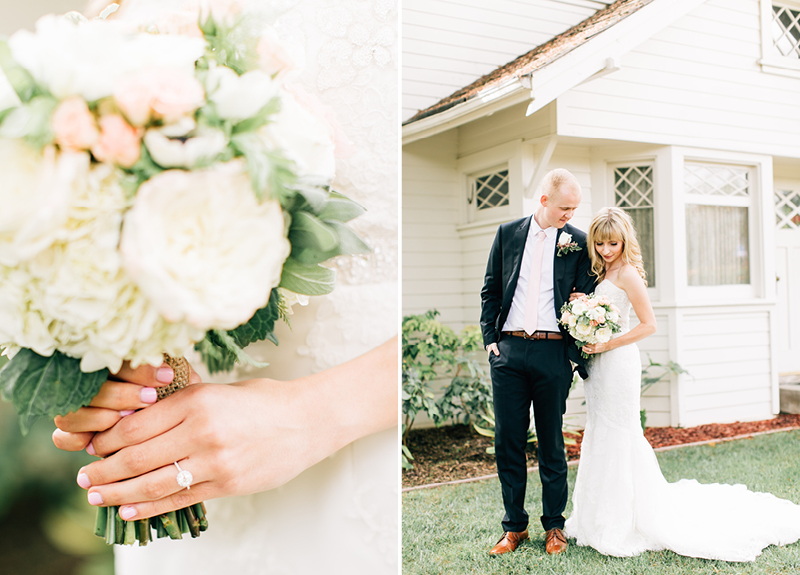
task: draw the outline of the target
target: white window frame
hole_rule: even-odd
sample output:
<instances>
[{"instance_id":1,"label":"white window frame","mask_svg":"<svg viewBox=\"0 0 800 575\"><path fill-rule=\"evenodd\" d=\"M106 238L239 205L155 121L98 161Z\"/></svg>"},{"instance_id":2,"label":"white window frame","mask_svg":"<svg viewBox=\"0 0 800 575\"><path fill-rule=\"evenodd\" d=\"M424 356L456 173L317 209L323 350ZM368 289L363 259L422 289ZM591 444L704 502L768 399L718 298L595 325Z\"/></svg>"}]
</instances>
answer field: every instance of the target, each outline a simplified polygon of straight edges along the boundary
<instances>
[{"instance_id":1,"label":"white window frame","mask_svg":"<svg viewBox=\"0 0 800 575\"><path fill-rule=\"evenodd\" d=\"M733 159L686 155L680 164L683 216L683 223L681 232L683 268L683 283L687 296L693 300L711 301L720 299L752 299L762 295L763 262L761 254L763 223L762 194L759 164L752 162ZM688 204L702 205L748 207L748 245L750 280L749 284L740 284L709 286L692 286L688 284L687 235L686 208ZM712 165L741 167L749 169L749 196L745 198L686 193L684 176L686 163L695 163Z\"/></svg>"},{"instance_id":2,"label":"white window frame","mask_svg":"<svg viewBox=\"0 0 800 575\"><path fill-rule=\"evenodd\" d=\"M760 0L761 37L762 41L762 57L758 62L764 72L785 76L800 78L800 59L781 55L775 48L772 34L773 4L789 7L794 10L800 11L800 0Z\"/></svg>"},{"instance_id":3,"label":"white window frame","mask_svg":"<svg viewBox=\"0 0 800 575\"><path fill-rule=\"evenodd\" d=\"M656 286L648 284L648 290L651 296L651 300L656 299L658 282L663 281L659 272L659 265L661 258L659 247L659 240L658 236L660 226L657 202L658 195L657 186L658 182L657 178L656 159L650 156L649 158L640 160L632 160L607 163L607 172L609 196L609 201L608 205L616 206L616 189L614 173L616 169L621 168L649 166L652 170L653 202L653 236L655 260L653 264L656 280Z\"/></svg>"},{"instance_id":4,"label":"white window frame","mask_svg":"<svg viewBox=\"0 0 800 575\"><path fill-rule=\"evenodd\" d=\"M508 217L510 213L511 195L510 172L508 162L469 174L468 173L466 194L467 202L467 218L469 222L478 222ZM508 194L505 205L498 206L482 209L478 209L478 200L476 192L477 179L497 173L506 171L506 182L508 189Z\"/></svg>"}]
</instances>

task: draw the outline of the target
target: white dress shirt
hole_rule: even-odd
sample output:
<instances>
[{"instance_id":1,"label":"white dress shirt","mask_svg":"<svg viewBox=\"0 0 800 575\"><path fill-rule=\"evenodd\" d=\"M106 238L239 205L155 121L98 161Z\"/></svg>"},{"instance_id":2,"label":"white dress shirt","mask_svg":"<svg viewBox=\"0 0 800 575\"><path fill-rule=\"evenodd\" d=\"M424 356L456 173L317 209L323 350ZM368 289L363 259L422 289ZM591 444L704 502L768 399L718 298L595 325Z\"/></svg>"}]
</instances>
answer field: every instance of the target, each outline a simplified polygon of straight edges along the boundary
<instances>
[{"instance_id":1,"label":"white dress shirt","mask_svg":"<svg viewBox=\"0 0 800 575\"><path fill-rule=\"evenodd\" d=\"M539 307L537 331L559 332L554 305L553 269L556 239L560 229L551 226L544 230L546 237L544 242L540 283ZM506 321L501 331L523 331L527 293L536 235L542 229L532 216L523 253L519 277L509 313Z\"/></svg>"}]
</instances>

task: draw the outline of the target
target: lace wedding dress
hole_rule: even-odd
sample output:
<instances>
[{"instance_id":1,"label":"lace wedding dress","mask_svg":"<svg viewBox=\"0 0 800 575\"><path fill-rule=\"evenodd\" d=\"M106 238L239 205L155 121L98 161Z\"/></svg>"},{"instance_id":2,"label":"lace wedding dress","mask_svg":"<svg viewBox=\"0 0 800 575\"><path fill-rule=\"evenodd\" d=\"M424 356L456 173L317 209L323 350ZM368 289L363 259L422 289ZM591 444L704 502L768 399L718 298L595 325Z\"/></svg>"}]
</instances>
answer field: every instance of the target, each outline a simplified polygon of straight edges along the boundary
<instances>
[{"instance_id":1,"label":"lace wedding dress","mask_svg":"<svg viewBox=\"0 0 800 575\"><path fill-rule=\"evenodd\" d=\"M312 298L307 306L295 305L290 327L278 326L279 348L267 342L247 348L250 355L271 365L263 371L241 371L227 376L228 381L264 376L286 381L338 365L387 341L397 333L398 323L397 56L397 0L252 0L247 8L257 9L276 29L301 72L294 78L306 91L319 97L334 113L354 149L348 157L338 160L335 188L366 207L368 213L351 222L354 229L372 246L372 254L338 259L336 288L329 296ZM143 548L116 548L117 575L147 575L169 573L260 575L336 573L381 575L398 573L399 440L396 428L358 440L277 489L248 496L206 501L210 527L200 538L177 541L158 540ZM143 19L161 9L179 6L184 0L135 0L123 8L121 17ZM222 378L205 376L206 381L220 382Z\"/></svg>"},{"instance_id":2,"label":"lace wedding dress","mask_svg":"<svg viewBox=\"0 0 800 575\"><path fill-rule=\"evenodd\" d=\"M640 355L636 345L632 344L596 355L588 364L588 378L585 384L587 419L573 499L573 511L565 526L566 533L580 545L592 547L605 555L632 556L647 550L668 549L685 556L730 561L752 561L769 545L783 545L800 540L800 506L766 493L751 492L743 485L701 484L694 480L683 479L669 484L662 475L655 454L642 432L639 413L641 369ZM608 296L621 312L623 333L627 331L631 305L626 293L607 279L598 285L596 293Z\"/></svg>"}]
</instances>

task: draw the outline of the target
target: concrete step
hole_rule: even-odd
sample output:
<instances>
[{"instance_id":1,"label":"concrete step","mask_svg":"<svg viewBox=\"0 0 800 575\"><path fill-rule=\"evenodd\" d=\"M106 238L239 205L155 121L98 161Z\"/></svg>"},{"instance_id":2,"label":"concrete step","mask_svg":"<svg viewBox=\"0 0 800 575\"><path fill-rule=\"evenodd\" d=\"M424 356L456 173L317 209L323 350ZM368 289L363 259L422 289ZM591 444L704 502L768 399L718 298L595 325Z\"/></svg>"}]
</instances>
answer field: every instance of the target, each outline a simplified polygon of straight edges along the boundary
<instances>
[{"instance_id":1,"label":"concrete step","mask_svg":"<svg viewBox=\"0 0 800 575\"><path fill-rule=\"evenodd\" d=\"M800 373L788 373L779 375L780 413L800 414Z\"/></svg>"}]
</instances>

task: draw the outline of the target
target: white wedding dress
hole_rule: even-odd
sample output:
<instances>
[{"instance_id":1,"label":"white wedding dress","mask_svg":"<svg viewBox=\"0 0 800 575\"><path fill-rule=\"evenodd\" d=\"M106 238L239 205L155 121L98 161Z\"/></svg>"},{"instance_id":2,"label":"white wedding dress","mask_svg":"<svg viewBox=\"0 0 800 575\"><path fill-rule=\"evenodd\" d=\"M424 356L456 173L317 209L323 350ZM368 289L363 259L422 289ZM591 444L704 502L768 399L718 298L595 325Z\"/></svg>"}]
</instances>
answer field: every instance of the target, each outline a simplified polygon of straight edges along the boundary
<instances>
[{"instance_id":1,"label":"white wedding dress","mask_svg":"<svg viewBox=\"0 0 800 575\"><path fill-rule=\"evenodd\" d=\"M271 364L265 371L243 371L225 376L226 381L264 376L286 381L338 365L378 346L397 334L399 322L398 257L397 0L251 0L248 7L260 11L273 25L291 53L300 74L293 79L332 110L355 150L346 158L337 160L335 188L366 207L367 213L350 223L374 250L370 255L341 258L336 262L337 284L333 294L312 298L308 306L295 305L290 328L282 324L278 330L279 348L267 342L247 348L250 354ZM393 575L398 574L400 456L398 430L394 428L354 442L277 489L248 496L206 501L210 526L198 539L158 540L145 547L116 547L116 575L207 574L266 575L302 574ZM143 19L165 8L179 6L184 0L134 0L122 17ZM205 381L221 382L219 375Z\"/></svg>"},{"instance_id":2,"label":"white wedding dress","mask_svg":"<svg viewBox=\"0 0 800 575\"><path fill-rule=\"evenodd\" d=\"M585 388L587 408L587 421L581 448L581 456L573 498L573 511L565 526L567 537L575 538L578 545L589 546L606 555L633 556L648 550L668 549L685 556L730 561L752 561L769 545L784 545L800 540L800 506L766 493L751 492L743 485L701 484L694 480L683 479L669 484L662 475L654 452L644 436L640 423L640 401L641 362L637 346L632 344L599 354L590 360ZM607 279L597 286L596 293L607 296L621 311L623 333L627 331L631 305L626 293Z\"/></svg>"}]
</instances>

